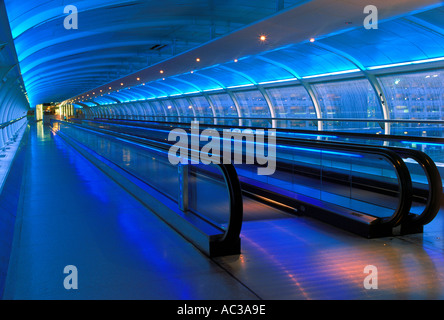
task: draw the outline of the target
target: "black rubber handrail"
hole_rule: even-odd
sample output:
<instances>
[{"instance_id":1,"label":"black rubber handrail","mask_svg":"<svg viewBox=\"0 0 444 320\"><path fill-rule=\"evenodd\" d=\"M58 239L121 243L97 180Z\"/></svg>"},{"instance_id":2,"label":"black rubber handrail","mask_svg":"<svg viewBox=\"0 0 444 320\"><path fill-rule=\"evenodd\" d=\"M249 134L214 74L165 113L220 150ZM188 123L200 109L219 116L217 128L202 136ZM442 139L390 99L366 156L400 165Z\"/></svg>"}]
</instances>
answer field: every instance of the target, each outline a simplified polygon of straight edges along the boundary
<instances>
[{"instance_id":1,"label":"black rubber handrail","mask_svg":"<svg viewBox=\"0 0 444 320\"><path fill-rule=\"evenodd\" d=\"M266 120L285 121L301 121L324 122L363 122L386 123L423 123L444 124L444 120L431 120L409 119L380 119L358 118L288 118L266 117L245 117L231 116L223 117L201 116L167 115L152 115L150 116L135 116L133 117L154 118L173 118L194 119L237 120L261 120L268 121ZM126 116L117 116L116 119L120 119L117 117L128 117ZM121 118L124 120L130 120L132 119ZM102 119L102 117L96 117L96 119Z\"/></svg>"},{"instance_id":2,"label":"black rubber handrail","mask_svg":"<svg viewBox=\"0 0 444 320\"><path fill-rule=\"evenodd\" d=\"M13 125L12 124L21 120L24 118L28 117L26 116L21 116L23 117L19 117L19 118L8 121L1 124L0 125L0 129L2 129L9 126L9 125Z\"/></svg>"},{"instance_id":3,"label":"black rubber handrail","mask_svg":"<svg viewBox=\"0 0 444 320\"><path fill-rule=\"evenodd\" d=\"M284 128L280 127L274 128L268 128L269 129L275 129L280 132L289 133L332 136L339 136L351 138L369 138L377 140L413 140L421 142L444 143L444 138L436 137L411 136L403 135L387 134L383 133L379 134L371 133L365 133L330 130L331 131L323 130L298 129L290 128ZM128 119L102 118L96 118L94 119L83 119L86 120L109 121L126 121L144 123L148 124L159 125L159 123L167 125L184 126L190 125L186 122L164 121L154 121L150 120ZM230 129L234 126L219 124L214 124L200 123L201 127L217 127ZM246 128L254 130L257 129L265 129L262 127L248 125L248 127L244 126L238 126L238 128ZM265 118L257 118L261 120ZM381 121L373 121L377 123ZM334 120L339 122L340 120Z\"/></svg>"},{"instance_id":4,"label":"black rubber handrail","mask_svg":"<svg viewBox=\"0 0 444 320\"><path fill-rule=\"evenodd\" d=\"M196 212L195 213L200 217L219 229L224 232L223 236L219 239L217 239L218 244L222 251L224 246L230 246L239 241L243 220L243 203L242 192L239 179L234 165L230 164L216 164L222 174L229 194L230 204L230 212L227 227L223 228L214 224ZM133 146L144 149L143 146L147 146L152 147L153 145L139 139L135 140L127 136L122 137L120 134L111 132L102 133L105 130L86 128L81 125L66 121L54 119L51 119L51 127L55 121L56 122L75 127L82 130L92 132L96 134L105 134L111 138L116 139L120 142L125 139L127 143L137 142L137 144L132 144ZM154 146L162 153L169 150L165 147L158 144Z\"/></svg>"},{"instance_id":5,"label":"black rubber handrail","mask_svg":"<svg viewBox=\"0 0 444 320\"><path fill-rule=\"evenodd\" d=\"M430 223L436 216L440 209L440 203L443 191L441 177L438 169L435 163L428 155L421 151L398 147L378 146L369 146L372 147L386 148L394 151L405 158L412 158L421 166L425 173L428 183L428 195L426 205L422 213L417 215L412 215L411 222L420 225L424 225ZM284 129L278 128L277 132L307 133L315 135L331 134L352 137L365 138L386 139L390 137L373 134L350 133L340 132L317 131L290 129ZM304 139L293 137L277 137L277 141L285 141L289 142ZM201 127L231 128L233 126L205 124L200 124ZM338 143L352 145L358 145L358 143L337 141L327 141L333 143ZM174 122L165 122L166 125L180 125L186 127L186 124ZM115 122L107 120L104 122L122 123L122 120L115 120ZM405 140L407 137L393 136L399 139ZM251 127L252 130L259 129L264 129L259 127ZM162 125L156 125L161 129ZM142 119L142 123L146 123ZM414 140L418 140L416 136ZM426 141L426 137L422 139Z\"/></svg>"},{"instance_id":6,"label":"black rubber handrail","mask_svg":"<svg viewBox=\"0 0 444 320\"><path fill-rule=\"evenodd\" d=\"M407 221L412 203L413 189L410 173L406 165L402 159L396 152L383 148L373 147L358 145L339 144L330 142L313 140L293 139L291 141L293 144L297 143L304 146L317 148L321 150L326 149L347 152L353 152L362 154L377 155L386 158L393 166L398 177L399 189L399 198L398 205L391 217L381 218L381 223L389 227L395 227L406 221ZM138 137L134 135L132 136L136 139L146 139L146 137ZM277 144L279 145L279 141L277 140ZM126 133L125 136L129 136Z\"/></svg>"},{"instance_id":7,"label":"black rubber handrail","mask_svg":"<svg viewBox=\"0 0 444 320\"><path fill-rule=\"evenodd\" d=\"M425 225L431 222L436 216L440 209L443 190L442 185L442 179L436 165L432 159L425 153L415 150L400 148L390 147L390 150L393 150L403 157L413 159L421 166L424 171L428 181L428 194L426 206L421 214L415 215L411 218L411 222L418 225Z\"/></svg>"},{"instance_id":8,"label":"black rubber handrail","mask_svg":"<svg viewBox=\"0 0 444 320\"><path fill-rule=\"evenodd\" d=\"M442 180L438 169L432 159L426 154L420 151L416 150L392 147L381 147L362 145L364 144L337 142L330 142L329 140L328 144L337 144L351 146L364 146L370 148L386 149L394 152L402 158L412 158L419 164L424 171L428 182L428 195L425 207L422 213L417 215L410 215L410 223L413 223L417 225L424 225L432 221L436 216L440 209L440 200L442 196ZM282 141L285 140L289 143L296 141L306 141L299 138L288 138L282 137L277 139Z\"/></svg>"},{"instance_id":9,"label":"black rubber handrail","mask_svg":"<svg viewBox=\"0 0 444 320\"><path fill-rule=\"evenodd\" d=\"M235 243L239 238L241 232L243 221L243 202L242 191L239 179L234 165L230 164L219 164L218 166L223 174L228 190L230 197L230 212L228 224L223 238L218 240L222 244L228 244Z\"/></svg>"}]
</instances>

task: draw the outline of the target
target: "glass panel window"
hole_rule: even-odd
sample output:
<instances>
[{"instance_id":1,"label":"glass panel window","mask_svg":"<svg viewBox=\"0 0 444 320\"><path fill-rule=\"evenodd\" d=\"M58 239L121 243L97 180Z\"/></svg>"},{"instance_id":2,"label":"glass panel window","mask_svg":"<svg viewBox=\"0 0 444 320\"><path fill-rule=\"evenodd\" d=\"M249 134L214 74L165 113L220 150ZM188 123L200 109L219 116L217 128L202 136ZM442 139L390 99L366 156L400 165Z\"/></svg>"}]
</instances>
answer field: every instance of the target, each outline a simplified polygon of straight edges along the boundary
<instances>
[{"instance_id":1,"label":"glass panel window","mask_svg":"<svg viewBox=\"0 0 444 320\"><path fill-rule=\"evenodd\" d=\"M274 88L267 90L267 93L273 106L277 118L297 118L299 119L316 118L316 112L310 96L303 86L293 86L292 87ZM316 129L316 123L312 121L300 120L290 120L286 121L278 121L277 126L283 128L293 128Z\"/></svg>"},{"instance_id":2,"label":"glass panel window","mask_svg":"<svg viewBox=\"0 0 444 320\"><path fill-rule=\"evenodd\" d=\"M160 101L163 103L164 109L167 111L167 115L170 117L166 120L172 122L177 122L178 120L178 111L174 103L170 100L164 100Z\"/></svg>"},{"instance_id":3,"label":"glass panel window","mask_svg":"<svg viewBox=\"0 0 444 320\"><path fill-rule=\"evenodd\" d=\"M378 78L384 90L390 115L390 119L397 120L440 120L444 119L444 70L431 70L417 73L413 73L382 76ZM436 136L441 137L443 132L442 126L434 123L424 123L416 122L404 123L400 122L391 124L391 133L398 135L431 136Z\"/></svg>"},{"instance_id":4,"label":"glass panel window","mask_svg":"<svg viewBox=\"0 0 444 320\"><path fill-rule=\"evenodd\" d=\"M271 116L269 108L267 103L264 97L260 91L256 90L249 91L237 92L236 91L235 95L242 113L242 117L249 118L266 118L267 120L254 119L248 120L244 120L243 124L247 126L271 127Z\"/></svg>"},{"instance_id":5,"label":"glass panel window","mask_svg":"<svg viewBox=\"0 0 444 320\"><path fill-rule=\"evenodd\" d=\"M364 79L353 80L322 83L312 85L313 90L318 99L321 110L321 116L325 119L334 119L338 118L343 119L383 119L383 113L381 108L375 91L368 80ZM376 122L346 122L340 121L336 122L330 121L324 121L324 129L345 129L349 130L356 129L367 129L371 131L381 129L380 124Z\"/></svg>"},{"instance_id":6,"label":"glass panel window","mask_svg":"<svg viewBox=\"0 0 444 320\"><path fill-rule=\"evenodd\" d=\"M426 72L397 75L382 76L378 78L384 90L389 108L390 116L391 119L411 119L434 120L439 120L443 119L444 113L444 70L432 70Z\"/></svg>"},{"instance_id":7,"label":"glass panel window","mask_svg":"<svg viewBox=\"0 0 444 320\"><path fill-rule=\"evenodd\" d=\"M188 100L184 98L180 98L174 100L177 107L181 116L180 118L180 122L184 122L189 123L193 120L194 116L193 108L192 106Z\"/></svg>"},{"instance_id":8,"label":"glass panel window","mask_svg":"<svg viewBox=\"0 0 444 320\"><path fill-rule=\"evenodd\" d=\"M196 113L196 116L202 117L204 118L197 118L198 121L202 123L213 124L213 117L214 117L212 108L210 104L206 98L202 96L196 96L190 98L191 101L193 106Z\"/></svg>"},{"instance_id":9,"label":"glass panel window","mask_svg":"<svg viewBox=\"0 0 444 320\"><path fill-rule=\"evenodd\" d=\"M154 118L153 117L149 117L151 114L152 116L156 115L151 105L146 101L142 101L138 103L137 103L139 107L139 110L141 110L141 113L140 113L145 120L154 120Z\"/></svg>"},{"instance_id":10,"label":"glass panel window","mask_svg":"<svg viewBox=\"0 0 444 320\"><path fill-rule=\"evenodd\" d=\"M210 98L216 111L217 117L226 117L235 118L239 117L237 110L234 103L229 94L222 93L224 94L215 94L210 96ZM218 124L229 125L238 125L238 119L218 119Z\"/></svg>"},{"instance_id":11,"label":"glass panel window","mask_svg":"<svg viewBox=\"0 0 444 320\"><path fill-rule=\"evenodd\" d=\"M149 103L155 113L155 120L162 121L169 121L163 116L168 115L163 107L163 105L158 101L153 100L149 102Z\"/></svg>"}]
</instances>

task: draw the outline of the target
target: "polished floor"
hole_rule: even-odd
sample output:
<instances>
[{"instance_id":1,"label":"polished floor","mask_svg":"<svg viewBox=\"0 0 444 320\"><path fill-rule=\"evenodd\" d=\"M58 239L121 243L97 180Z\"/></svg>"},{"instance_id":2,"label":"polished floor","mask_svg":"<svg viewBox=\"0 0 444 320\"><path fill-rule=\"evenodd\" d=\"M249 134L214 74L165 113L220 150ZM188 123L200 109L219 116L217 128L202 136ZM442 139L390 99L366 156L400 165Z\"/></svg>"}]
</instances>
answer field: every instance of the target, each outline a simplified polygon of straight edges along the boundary
<instances>
[{"instance_id":1,"label":"polished floor","mask_svg":"<svg viewBox=\"0 0 444 320\"><path fill-rule=\"evenodd\" d=\"M252 212L247 206L253 206L258 213L257 219L248 214L242 230L242 254L210 259L176 233L100 171L41 124L33 124L31 133L25 172L26 178L18 214L13 249L4 299L284 299L444 299L444 223L442 210L432 223L426 226L423 234L368 240L308 218L290 216L264 207L247 201L245 211ZM79 289L67 291L63 285L65 275L62 270L68 265L74 265L78 268ZM377 289L365 289L364 282L367 276L364 270L369 264L377 268Z\"/></svg>"}]
</instances>

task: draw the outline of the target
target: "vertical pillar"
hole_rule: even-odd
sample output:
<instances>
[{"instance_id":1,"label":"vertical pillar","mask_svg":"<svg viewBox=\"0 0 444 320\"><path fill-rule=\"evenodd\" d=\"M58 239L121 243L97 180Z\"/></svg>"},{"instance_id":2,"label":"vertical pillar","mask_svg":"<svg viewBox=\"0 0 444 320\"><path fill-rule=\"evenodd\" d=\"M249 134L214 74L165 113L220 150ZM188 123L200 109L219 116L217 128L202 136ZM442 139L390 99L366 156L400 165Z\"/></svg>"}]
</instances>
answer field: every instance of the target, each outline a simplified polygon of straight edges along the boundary
<instances>
[{"instance_id":1,"label":"vertical pillar","mask_svg":"<svg viewBox=\"0 0 444 320\"><path fill-rule=\"evenodd\" d=\"M276 128L277 127L277 123L275 110L269 97L265 90L262 87L258 86L258 90L260 91L264 98L268 106L270 113L271 119L272 117L271 126L272 128Z\"/></svg>"},{"instance_id":2,"label":"vertical pillar","mask_svg":"<svg viewBox=\"0 0 444 320\"><path fill-rule=\"evenodd\" d=\"M243 126L243 118L242 120L243 115L241 111L241 109L236 97L231 91L226 90L227 94L229 95L233 102L235 106L236 110L238 114L239 119L237 120L239 121L238 124L240 127Z\"/></svg>"},{"instance_id":3,"label":"vertical pillar","mask_svg":"<svg viewBox=\"0 0 444 320\"><path fill-rule=\"evenodd\" d=\"M305 82L302 82L303 87L305 88L309 95L311 99L314 106L317 118L318 119L322 119L322 111L318 100L313 90L310 85L304 81ZM322 120L318 120L318 131L322 131L323 129L323 122Z\"/></svg>"}]
</instances>

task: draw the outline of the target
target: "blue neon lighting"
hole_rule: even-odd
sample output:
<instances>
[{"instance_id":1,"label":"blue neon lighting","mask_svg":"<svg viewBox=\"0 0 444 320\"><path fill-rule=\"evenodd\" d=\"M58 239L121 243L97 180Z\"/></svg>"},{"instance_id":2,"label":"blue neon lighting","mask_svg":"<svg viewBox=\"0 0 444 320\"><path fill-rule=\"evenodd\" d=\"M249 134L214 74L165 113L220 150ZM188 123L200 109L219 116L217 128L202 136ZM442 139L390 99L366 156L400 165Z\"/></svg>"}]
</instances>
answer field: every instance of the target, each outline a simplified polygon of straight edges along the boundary
<instances>
[{"instance_id":1,"label":"blue neon lighting","mask_svg":"<svg viewBox=\"0 0 444 320\"><path fill-rule=\"evenodd\" d=\"M129 89L111 96L122 97L121 101L141 101L150 97L159 98L230 89L240 89L256 85L276 84L304 79L309 79L353 73L363 69L372 70L431 63L444 62L444 44L442 18L443 4L438 4L380 22L378 29L370 32L361 26L351 28L324 35L313 44L306 41L290 44L254 55L240 55L236 63L232 60L199 69L191 64L187 72L148 83L143 90ZM82 29L69 33L61 25L64 18L63 5L41 0L4 0L24 82L31 106L41 103L56 101L61 102L109 82L109 65L135 55L138 48L146 47L147 41L142 32L131 39L112 37L120 30L125 31L152 27L152 23L129 6L124 12L133 19L121 19L121 10L110 9L116 4L131 4L133 0L106 0L74 1L82 17L91 17L99 10L110 8L106 20L98 19L82 25ZM106 23L114 19L120 23Z\"/></svg>"},{"instance_id":2,"label":"blue neon lighting","mask_svg":"<svg viewBox=\"0 0 444 320\"><path fill-rule=\"evenodd\" d=\"M362 71L359 69L351 69L349 70L339 71L335 72L320 74L313 75L309 76L305 76L301 78L306 79L321 77L328 76L329 76L345 74L353 73Z\"/></svg>"},{"instance_id":3,"label":"blue neon lighting","mask_svg":"<svg viewBox=\"0 0 444 320\"><path fill-rule=\"evenodd\" d=\"M321 150L309 148L296 147L288 146L282 146L280 145L276 147L278 148L289 149L307 152L312 152L320 154L328 154L337 156L341 156L357 158L363 158L363 156L361 155L350 153L341 152L325 150Z\"/></svg>"},{"instance_id":4,"label":"blue neon lighting","mask_svg":"<svg viewBox=\"0 0 444 320\"><path fill-rule=\"evenodd\" d=\"M426 59L422 60L405 62L392 64L383 65L370 67L367 69L372 70L383 69L387 68L391 68L395 67L411 65L420 64L430 63L435 62L444 61L444 57L438 57L440 58Z\"/></svg>"},{"instance_id":5,"label":"blue neon lighting","mask_svg":"<svg viewBox=\"0 0 444 320\"><path fill-rule=\"evenodd\" d=\"M435 146L444 147L444 143L433 143L427 142L411 141L401 141L401 143L412 145L410 144L418 144L422 145Z\"/></svg>"}]
</instances>

